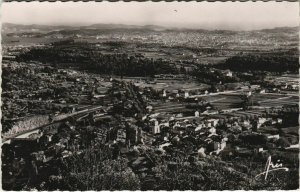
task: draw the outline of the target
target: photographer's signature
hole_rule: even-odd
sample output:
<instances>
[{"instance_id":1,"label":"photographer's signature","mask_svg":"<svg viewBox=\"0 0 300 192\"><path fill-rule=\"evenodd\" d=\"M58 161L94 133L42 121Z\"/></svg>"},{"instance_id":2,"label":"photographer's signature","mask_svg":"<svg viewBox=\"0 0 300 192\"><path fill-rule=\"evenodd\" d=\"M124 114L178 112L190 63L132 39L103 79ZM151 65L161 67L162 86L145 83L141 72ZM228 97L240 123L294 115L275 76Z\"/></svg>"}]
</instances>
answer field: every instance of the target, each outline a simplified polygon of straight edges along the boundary
<instances>
[{"instance_id":1,"label":"photographer's signature","mask_svg":"<svg viewBox=\"0 0 300 192\"><path fill-rule=\"evenodd\" d=\"M269 173L270 172L274 171L283 170L287 171L290 170L286 167L283 167L283 166L282 162L281 164L279 159L277 162L279 162L274 164L271 159L271 156L269 156L267 160L266 166L265 167L264 172L261 173L255 176L256 180L259 176L263 175L265 176L264 178L266 181Z\"/></svg>"}]
</instances>

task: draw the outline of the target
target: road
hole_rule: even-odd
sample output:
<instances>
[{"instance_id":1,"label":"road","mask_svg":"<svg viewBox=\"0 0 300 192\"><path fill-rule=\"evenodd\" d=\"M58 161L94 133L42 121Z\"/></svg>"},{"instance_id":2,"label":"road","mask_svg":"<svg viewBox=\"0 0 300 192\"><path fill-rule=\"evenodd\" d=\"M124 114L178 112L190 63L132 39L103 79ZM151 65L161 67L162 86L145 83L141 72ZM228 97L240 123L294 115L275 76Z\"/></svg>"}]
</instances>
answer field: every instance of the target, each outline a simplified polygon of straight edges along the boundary
<instances>
[{"instance_id":1,"label":"road","mask_svg":"<svg viewBox=\"0 0 300 192\"><path fill-rule=\"evenodd\" d=\"M261 101L256 101L259 103L263 103L268 102L272 101L271 102L280 100L287 99L291 98L291 96L287 97L283 97L272 99L268 99Z\"/></svg>"},{"instance_id":2,"label":"road","mask_svg":"<svg viewBox=\"0 0 300 192\"><path fill-rule=\"evenodd\" d=\"M206 97L213 96L225 94L225 95L228 94L232 94L237 92L241 90L235 90L233 91L226 91L214 93L205 94L197 95L193 95L188 97L191 98Z\"/></svg>"},{"instance_id":3,"label":"road","mask_svg":"<svg viewBox=\"0 0 300 192\"><path fill-rule=\"evenodd\" d=\"M284 93L286 94L280 93L260 93L263 95L270 95L283 96L294 96L299 97L299 95L295 93L296 94L290 93Z\"/></svg>"}]
</instances>

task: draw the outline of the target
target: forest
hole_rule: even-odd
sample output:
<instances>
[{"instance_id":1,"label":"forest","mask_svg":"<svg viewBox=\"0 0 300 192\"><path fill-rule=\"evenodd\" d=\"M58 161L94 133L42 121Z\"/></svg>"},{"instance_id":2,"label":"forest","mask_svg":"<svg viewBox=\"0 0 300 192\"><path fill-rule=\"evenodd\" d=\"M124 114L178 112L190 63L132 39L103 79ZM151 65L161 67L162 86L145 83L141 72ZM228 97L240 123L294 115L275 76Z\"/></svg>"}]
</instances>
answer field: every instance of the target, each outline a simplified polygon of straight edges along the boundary
<instances>
[{"instance_id":1,"label":"forest","mask_svg":"<svg viewBox=\"0 0 300 192\"><path fill-rule=\"evenodd\" d=\"M222 64L215 66L221 69L229 69L235 71L243 72L252 71L257 71L280 72L285 72L289 71L291 72L298 73L299 68L299 64L298 57L296 54L286 53L275 53L271 54L253 54L234 56L229 58Z\"/></svg>"},{"instance_id":2,"label":"forest","mask_svg":"<svg viewBox=\"0 0 300 192\"><path fill-rule=\"evenodd\" d=\"M161 59L151 59L138 55L131 55L120 53L104 54L94 48L93 45L89 45L84 43L70 43L68 44L54 44L45 48L36 48L29 51L21 54L17 56L17 61L21 62L36 61L44 63L53 65L55 67L65 67L65 66L78 68L82 70L86 70L90 71L94 73L103 74L125 76L153 76L156 74L177 74L179 70L175 66L168 63L168 62Z\"/></svg>"}]
</instances>

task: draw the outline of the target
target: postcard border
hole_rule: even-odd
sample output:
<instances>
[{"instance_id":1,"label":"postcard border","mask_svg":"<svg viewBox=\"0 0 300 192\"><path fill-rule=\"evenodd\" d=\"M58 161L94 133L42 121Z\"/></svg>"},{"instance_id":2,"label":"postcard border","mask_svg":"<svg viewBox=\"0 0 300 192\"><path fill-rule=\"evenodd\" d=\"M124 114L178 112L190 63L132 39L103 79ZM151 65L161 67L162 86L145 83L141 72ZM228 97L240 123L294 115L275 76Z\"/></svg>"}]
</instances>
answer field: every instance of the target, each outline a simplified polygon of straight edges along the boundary
<instances>
[{"instance_id":1,"label":"postcard border","mask_svg":"<svg viewBox=\"0 0 300 192\"><path fill-rule=\"evenodd\" d=\"M153 2L194 2L192 1L201 2L241 2L250 2L248 1L257 2L273 2L271 1L280 2L299 2L299 0L178 0L180 1L174 0L151 0ZM56 1L65 2L102 2L106 1L111 2L117 2L120 0L3 0L3 2L37 2L35 1L42 2L58 2ZM122 0L125 2L149 2L150 0Z\"/></svg>"}]
</instances>

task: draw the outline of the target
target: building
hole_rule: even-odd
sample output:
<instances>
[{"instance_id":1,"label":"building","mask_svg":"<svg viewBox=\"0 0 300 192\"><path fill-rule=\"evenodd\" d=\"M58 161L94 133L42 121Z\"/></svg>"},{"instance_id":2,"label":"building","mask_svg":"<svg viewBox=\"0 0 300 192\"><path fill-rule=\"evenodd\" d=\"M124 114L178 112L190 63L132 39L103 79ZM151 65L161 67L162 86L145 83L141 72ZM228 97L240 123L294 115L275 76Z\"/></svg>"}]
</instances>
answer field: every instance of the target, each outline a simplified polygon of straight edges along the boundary
<instances>
[{"instance_id":1,"label":"building","mask_svg":"<svg viewBox=\"0 0 300 192\"><path fill-rule=\"evenodd\" d=\"M200 158L202 158L206 157L205 150L205 148L201 147L202 148L198 149L197 153L198 152L199 159Z\"/></svg>"},{"instance_id":2,"label":"building","mask_svg":"<svg viewBox=\"0 0 300 192\"><path fill-rule=\"evenodd\" d=\"M224 76L231 77L233 76L233 74L230 70L226 70L224 74L226 75Z\"/></svg>"},{"instance_id":3,"label":"building","mask_svg":"<svg viewBox=\"0 0 300 192\"><path fill-rule=\"evenodd\" d=\"M166 97L167 97L167 95L166 90L163 90L163 95L161 96Z\"/></svg>"},{"instance_id":4,"label":"building","mask_svg":"<svg viewBox=\"0 0 300 192\"><path fill-rule=\"evenodd\" d=\"M272 135L270 134L271 135L267 134L267 138L270 139L279 139L280 138L279 134Z\"/></svg>"},{"instance_id":5,"label":"building","mask_svg":"<svg viewBox=\"0 0 300 192\"><path fill-rule=\"evenodd\" d=\"M189 96L189 92L187 91L185 91L184 96L184 98L188 98Z\"/></svg>"},{"instance_id":6,"label":"building","mask_svg":"<svg viewBox=\"0 0 300 192\"><path fill-rule=\"evenodd\" d=\"M215 126L214 127L218 125L219 121L219 119L208 119L207 121L211 123L211 126Z\"/></svg>"},{"instance_id":7,"label":"building","mask_svg":"<svg viewBox=\"0 0 300 192\"><path fill-rule=\"evenodd\" d=\"M153 134L155 134L160 133L160 129L158 121L155 119L151 119L150 122L150 129Z\"/></svg>"},{"instance_id":8,"label":"building","mask_svg":"<svg viewBox=\"0 0 300 192\"><path fill-rule=\"evenodd\" d=\"M259 128L268 120L266 118L260 117L259 116L257 124L257 128Z\"/></svg>"}]
</instances>

